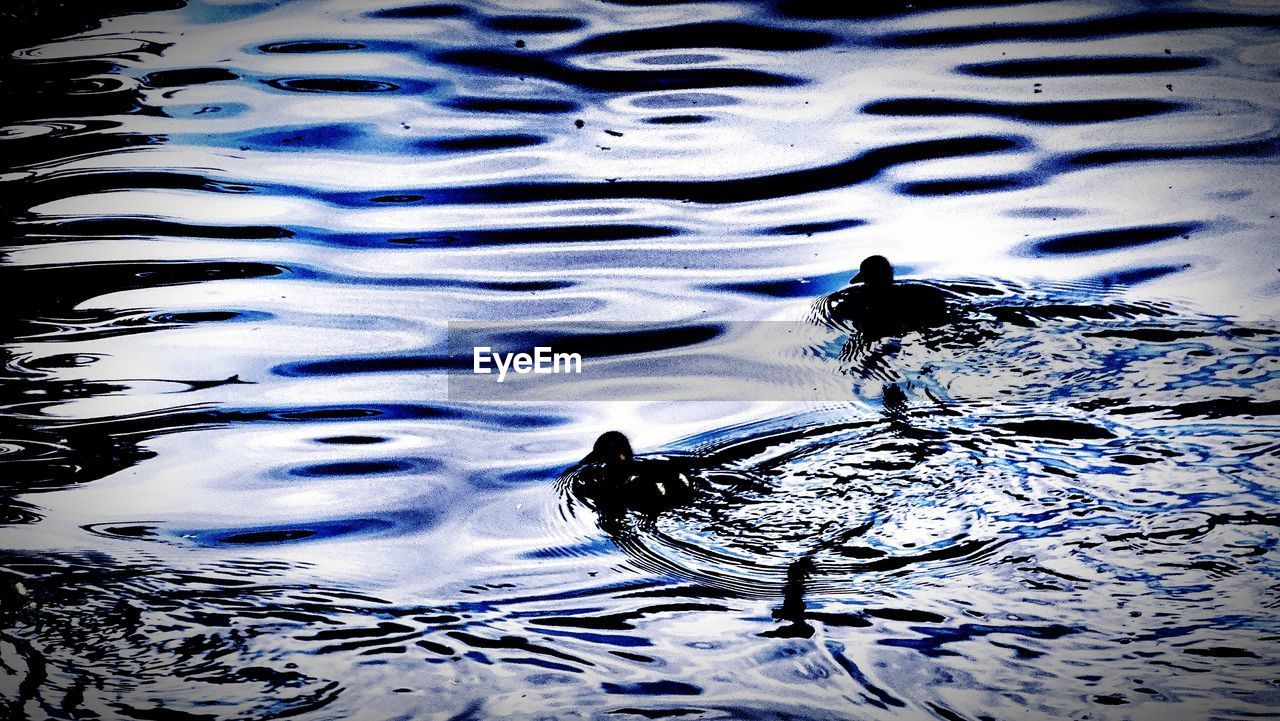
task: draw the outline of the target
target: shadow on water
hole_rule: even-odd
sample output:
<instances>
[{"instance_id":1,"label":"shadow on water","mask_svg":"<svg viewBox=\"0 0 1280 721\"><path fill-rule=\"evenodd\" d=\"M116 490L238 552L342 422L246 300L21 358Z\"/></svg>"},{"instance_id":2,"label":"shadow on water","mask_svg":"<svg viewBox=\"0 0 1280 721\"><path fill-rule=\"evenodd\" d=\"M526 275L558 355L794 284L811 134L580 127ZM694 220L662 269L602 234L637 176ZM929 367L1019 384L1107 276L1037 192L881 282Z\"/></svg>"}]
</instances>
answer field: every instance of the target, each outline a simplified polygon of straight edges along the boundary
<instances>
[{"instance_id":1,"label":"shadow on water","mask_svg":"<svg viewBox=\"0 0 1280 721\"><path fill-rule=\"evenodd\" d=\"M810 638L814 633L814 629L806 620L807 605L804 599L808 578L813 570L813 563L810 557L802 557L788 565L786 582L783 589L783 602L773 613L774 618L787 624L761 633L763 637L778 638Z\"/></svg>"}]
</instances>

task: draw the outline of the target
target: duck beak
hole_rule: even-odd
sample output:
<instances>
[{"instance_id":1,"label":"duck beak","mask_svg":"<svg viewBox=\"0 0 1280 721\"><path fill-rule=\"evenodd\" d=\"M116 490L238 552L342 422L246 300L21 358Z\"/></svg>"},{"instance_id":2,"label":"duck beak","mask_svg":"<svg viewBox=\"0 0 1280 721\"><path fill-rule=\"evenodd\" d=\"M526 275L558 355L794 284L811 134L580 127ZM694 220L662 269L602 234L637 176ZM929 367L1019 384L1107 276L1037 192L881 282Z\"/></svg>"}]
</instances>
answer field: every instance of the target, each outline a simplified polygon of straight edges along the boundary
<instances>
[{"instance_id":1,"label":"duck beak","mask_svg":"<svg viewBox=\"0 0 1280 721\"><path fill-rule=\"evenodd\" d=\"M861 272L858 272L854 277L850 279L849 283L852 284L864 282L863 276Z\"/></svg>"}]
</instances>

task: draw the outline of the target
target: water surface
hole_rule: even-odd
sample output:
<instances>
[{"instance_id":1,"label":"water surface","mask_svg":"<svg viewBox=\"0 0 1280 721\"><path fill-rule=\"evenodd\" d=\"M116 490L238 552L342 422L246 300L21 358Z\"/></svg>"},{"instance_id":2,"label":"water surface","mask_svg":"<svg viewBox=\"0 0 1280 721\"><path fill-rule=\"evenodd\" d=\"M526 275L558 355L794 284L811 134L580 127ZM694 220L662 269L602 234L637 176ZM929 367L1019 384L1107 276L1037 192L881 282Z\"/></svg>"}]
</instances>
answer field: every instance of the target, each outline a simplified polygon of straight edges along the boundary
<instances>
[{"instance_id":1,"label":"water surface","mask_svg":"<svg viewBox=\"0 0 1280 721\"><path fill-rule=\"evenodd\" d=\"M335 2L137 2L110 19L19 8L3 62L4 213L12 220L0 266L8 288L0 424L0 698L15 718L99 718L1257 718L1277 706L1280 345L1276 203L1280 14L1261 2L867 3L470 2L406 5ZM704 329L739 320L804 321L875 252L970 299L965 320L943 331L834 349L853 395L847 402L459 402L446 394L446 321L658 324L691 343L716 342ZM608 524L560 492L555 479L607 429L624 430L641 452L698 453L705 461L700 502L657 519Z\"/></svg>"}]
</instances>

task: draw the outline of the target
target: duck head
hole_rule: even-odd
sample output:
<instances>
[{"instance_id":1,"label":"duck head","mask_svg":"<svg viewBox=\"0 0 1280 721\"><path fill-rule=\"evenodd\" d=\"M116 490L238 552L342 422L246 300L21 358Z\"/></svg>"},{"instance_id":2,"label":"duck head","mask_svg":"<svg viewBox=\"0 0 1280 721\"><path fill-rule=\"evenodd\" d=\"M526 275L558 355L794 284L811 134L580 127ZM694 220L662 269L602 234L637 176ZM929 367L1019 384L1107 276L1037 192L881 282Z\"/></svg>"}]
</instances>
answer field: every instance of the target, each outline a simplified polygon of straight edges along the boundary
<instances>
[{"instance_id":1,"label":"duck head","mask_svg":"<svg viewBox=\"0 0 1280 721\"><path fill-rule=\"evenodd\" d=\"M861 283L868 288L877 290L889 288L893 283L894 272L892 265L883 255L872 255L863 260L860 266L859 271L850 281L850 283Z\"/></svg>"},{"instance_id":2,"label":"duck head","mask_svg":"<svg viewBox=\"0 0 1280 721\"><path fill-rule=\"evenodd\" d=\"M604 464L619 463L625 463L632 460L634 456L629 440L623 433L616 431L610 431L603 434L597 439L591 452L581 460L580 464L587 464L600 463Z\"/></svg>"}]
</instances>

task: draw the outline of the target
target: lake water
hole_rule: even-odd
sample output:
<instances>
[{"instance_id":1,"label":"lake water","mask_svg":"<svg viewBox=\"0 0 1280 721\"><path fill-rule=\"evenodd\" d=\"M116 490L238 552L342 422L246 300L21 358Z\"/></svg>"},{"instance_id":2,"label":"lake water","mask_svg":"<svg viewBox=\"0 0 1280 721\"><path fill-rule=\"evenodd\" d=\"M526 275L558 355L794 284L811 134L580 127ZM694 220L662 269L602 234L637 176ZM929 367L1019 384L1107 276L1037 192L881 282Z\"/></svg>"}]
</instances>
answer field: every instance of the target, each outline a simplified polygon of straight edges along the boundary
<instances>
[{"instance_id":1,"label":"lake water","mask_svg":"<svg viewBox=\"0 0 1280 721\"><path fill-rule=\"evenodd\" d=\"M1280 18L1271 2L817 3L520 0L423 5L359 2L138 2L102 21L71 7L15 3L3 71L3 210L13 221L0 261L7 288L0 449L0 694L6 717L170 719L347 718L1232 719L1268 717L1280 703L1280 323L1280 220ZM963 323L843 352L844 400L449 400L446 321L600 326L643 321L679 348L719 342L738 321L806 322L873 252L968 299ZM703 466L697 502L657 518L603 522L556 481L608 429L625 431L639 453L697 453ZM623 330L591 339L624 359L638 353ZM742 370L744 390L766 374Z\"/></svg>"}]
</instances>

